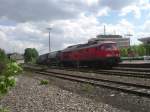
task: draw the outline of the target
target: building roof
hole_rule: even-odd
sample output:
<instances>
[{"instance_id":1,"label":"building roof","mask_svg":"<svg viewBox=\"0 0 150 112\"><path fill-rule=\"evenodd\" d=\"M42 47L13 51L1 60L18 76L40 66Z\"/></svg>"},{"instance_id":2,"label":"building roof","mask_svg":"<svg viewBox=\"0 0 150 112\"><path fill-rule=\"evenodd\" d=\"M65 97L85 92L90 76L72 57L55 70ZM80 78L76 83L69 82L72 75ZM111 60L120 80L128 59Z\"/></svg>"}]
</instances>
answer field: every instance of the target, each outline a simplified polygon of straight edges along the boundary
<instances>
[{"instance_id":1,"label":"building roof","mask_svg":"<svg viewBox=\"0 0 150 112\"><path fill-rule=\"evenodd\" d=\"M16 53L11 53L6 55L8 56L8 57L15 60L24 60L24 56L22 54Z\"/></svg>"},{"instance_id":2,"label":"building roof","mask_svg":"<svg viewBox=\"0 0 150 112\"><path fill-rule=\"evenodd\" d=\"M150 37L144 37L146 38L137 39L140 41L144 43L150 43Z\"/></svg>"},{"instance_id":3,"label":"building roof","mask_svg":"<svg viewBox=\"0 0 150 112\"><path fill-rule=\"evenodd\" d=\"M97 35L97 38L122 38L122 36L120 35Z\"/></svg>"}]
</instances>

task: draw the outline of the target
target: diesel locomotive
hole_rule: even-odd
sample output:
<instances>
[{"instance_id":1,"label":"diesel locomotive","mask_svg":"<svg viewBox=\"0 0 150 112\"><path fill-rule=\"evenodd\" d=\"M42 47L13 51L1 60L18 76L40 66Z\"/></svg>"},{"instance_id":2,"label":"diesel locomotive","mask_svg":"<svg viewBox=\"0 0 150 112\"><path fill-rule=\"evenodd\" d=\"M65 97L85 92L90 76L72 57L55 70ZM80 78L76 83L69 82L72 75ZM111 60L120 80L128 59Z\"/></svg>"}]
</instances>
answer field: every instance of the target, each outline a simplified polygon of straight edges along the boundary
<instances>
[{"instance_id":1,"label":"diesel locomotive","mask_svg":"<svg viewBox=\"0 0 150 112\"><path fill-rule=\"evenodd\" d=\"M83 44L81 44L70 46L63 50L49 53L39 56L38 61L36 61L40 64L56 65L61 66L101 66L99 67L108 66L112 66L110 67L117 65L120 61L120 53L116 43L111 41L106 41L104 42L94 42Z\"/></svg>"}]
</instances>

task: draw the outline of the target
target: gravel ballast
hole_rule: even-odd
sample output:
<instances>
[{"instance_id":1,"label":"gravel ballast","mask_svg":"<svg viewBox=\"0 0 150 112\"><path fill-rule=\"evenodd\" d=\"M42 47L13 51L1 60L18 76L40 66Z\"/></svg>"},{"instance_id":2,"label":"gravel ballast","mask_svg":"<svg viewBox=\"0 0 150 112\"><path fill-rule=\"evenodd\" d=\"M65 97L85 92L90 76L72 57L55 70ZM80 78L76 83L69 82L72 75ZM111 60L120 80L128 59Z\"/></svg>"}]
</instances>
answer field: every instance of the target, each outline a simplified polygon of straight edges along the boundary
<instances>
[{"instance_id":1,"label":"gravel ballast","mask_svg":"<svg viewBox=\"0 0 150 112\"><path fill-rule=\"evenodd\" d=\"M6 95L0 101L0 106L3 107L7 107L10 111L11 112L127 112L127 111L120 109L118 109L112 106L105 103L96 101L92 99L79 94L76 92L61 88L57 85L54 84L57 82L63 86L67 85L70 87L80 86L80 84L76 83L71 85L71 84L64 80L64 83L62 82L58 79L55 80L54 78L48 80L51 82L47 85L40 85L40 81L44 79L49 79L45 76L41 76L37 74L33 74L26 72L24 74L18 77L18 79L16 87L14 88Z\"/></svg>"}]
</instances>

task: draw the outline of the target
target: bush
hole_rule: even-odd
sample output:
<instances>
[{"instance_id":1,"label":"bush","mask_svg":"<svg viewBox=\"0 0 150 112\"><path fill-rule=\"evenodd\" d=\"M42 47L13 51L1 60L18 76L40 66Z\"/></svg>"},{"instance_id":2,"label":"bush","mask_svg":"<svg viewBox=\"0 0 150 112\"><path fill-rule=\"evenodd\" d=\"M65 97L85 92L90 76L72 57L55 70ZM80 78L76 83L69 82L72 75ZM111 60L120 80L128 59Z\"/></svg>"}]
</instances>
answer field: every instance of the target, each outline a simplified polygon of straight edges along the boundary
<instances>
[{"instance_id":1,"label":"bush","mask_svg":"<svg viewBox=\"0 0 150 112\"><path fill-rule=\"evenodd\" d=\"M5 68L0 75L0 95L2 95L8 92L9 88L14 87L16 83L15 76L22 72L22 68L21 67L17 65L18 64L14 62L10 62L8 63L7 63Z\"/></svg>"},{"instance_id":2,"label":"bush","mask_svg":"<svg viewBox=\"0 0 150 112\"><path fill-rule=\"evenodd\" d=\"M2 108L1 106L0 111L1 112L11 112L7 109L9 108Z\"/></svg>"},{"instance_id":3,"label":"bush","mask_svg":"<svg viewBox=\"0 0 150 112\"><path fill-rule=\"evenodd\" d=\"M7 92L9 89L10 88L14 86L15 86L16 80L15 81L15 76L22 72L22 68L21 67L17 65L17 63L12 60L10 60L6 57L8 56L6 55L4 50L0 49L0 96Z\"/></svg>"},{"instance_id":4,"label":"bush","mask_svg":"<svg viewBox=\"0 0 150 112\"><path fill-rule=\"evenodd\" d=\"M10 87L14 87L16 83L15 77L1 77L0 80L0 93L1 95L7 93Z\"/></svg>"},{"instance_id":5,"label":"bush","mask_svg":"<svg viewBox=\"0 0 150 112\"><path fill-rule=\"evenodd\" d=\"M6 64L1 62L0 63L0 75L6 67Z\"/></svg>"},{"instance_id":6,"label":"bush","mask_svg":"<svg viewBox=\"0 0 150 112\"><path fill-rule=\"evenodd\" d=\"M6 56L5 51L0 48L0 62L2 62L6 63L8 61L7 54Z\"/></svg>"},{"instance_id":7,"label":"bush","mask_svg":"<svg viewBox=\"0 0 150 112\"><path fill-rule=\"evenodd\" d=\"M94 87L90 84L83 84L82 91L84 91L90 93L93 91Z\"/></svg>"},{"instance_id":8,"label":"bush","mask_svg":"<svg viewBox=\"0 0 150 112\"><path fill-rule=\"evenodd\" d=\"M9 62L6 66L6 68L4 72L1 74L4 75L6 77L18 75L21 71L22 73L22 68L15 62Z\"/></svg>"},{"instance_id":9,"label":"bush","mask_svg":"<svg viewBox=\"0 0 150 112\"><path fill-rule=\"evenodd\" d=\"M48 80L41 80L40 85L47 85L48 84Z\"/></svg>"}]
</instances>

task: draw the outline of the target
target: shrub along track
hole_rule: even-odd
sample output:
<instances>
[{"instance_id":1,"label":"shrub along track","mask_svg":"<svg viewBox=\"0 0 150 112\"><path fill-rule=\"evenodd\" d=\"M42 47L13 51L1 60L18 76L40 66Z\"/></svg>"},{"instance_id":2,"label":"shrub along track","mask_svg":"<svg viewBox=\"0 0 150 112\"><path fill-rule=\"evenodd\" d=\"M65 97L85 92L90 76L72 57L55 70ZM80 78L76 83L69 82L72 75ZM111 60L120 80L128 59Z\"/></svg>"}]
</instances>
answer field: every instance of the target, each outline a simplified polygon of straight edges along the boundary
<instances>
[{"instance_id":1,"label":"shrub along track","mask_svg":"<svg viewBox=\"0 0 150 112\"><path fill-rule=\"evenodd\" d=\"M85 76L75 75L74 75L70 73L62 73L58 71L44 70L42 68L40 69L35 69L37 67L34 67L34 70L36 73L46 75L53 77L59 78L72 81L83 83L90 84L94 86L98 86L106 88L115 90L127 93L136 95L150 98L150 86L139 84L124 82L111 80L109 79L97 78L89 76L83 75ZM29 68L33 70L33 68L29 67L27 68ZM132 76L133 74L131 75L130 73L130 76ZM136 77L135 73L134 71L134 74L135 75ZM107 70L106 71L109 73ZM108 74L111 75L113 74ZM144 74L143 77L144 79ZM86 72L88 72L87 70ZM120 76L122 76L121 74Z\"/></svg>"}]
</instances>

